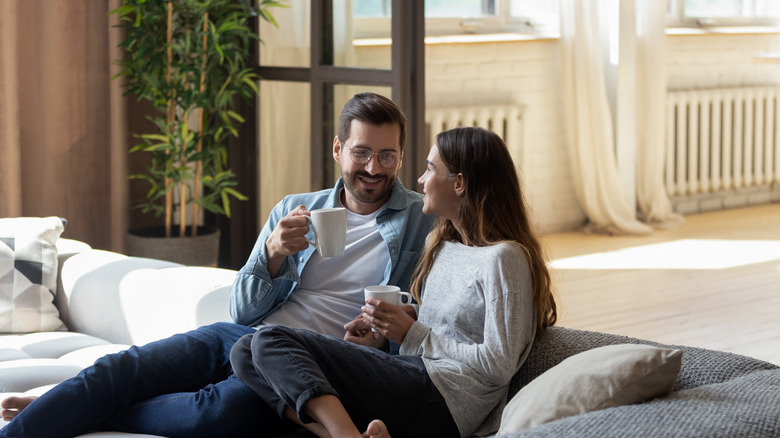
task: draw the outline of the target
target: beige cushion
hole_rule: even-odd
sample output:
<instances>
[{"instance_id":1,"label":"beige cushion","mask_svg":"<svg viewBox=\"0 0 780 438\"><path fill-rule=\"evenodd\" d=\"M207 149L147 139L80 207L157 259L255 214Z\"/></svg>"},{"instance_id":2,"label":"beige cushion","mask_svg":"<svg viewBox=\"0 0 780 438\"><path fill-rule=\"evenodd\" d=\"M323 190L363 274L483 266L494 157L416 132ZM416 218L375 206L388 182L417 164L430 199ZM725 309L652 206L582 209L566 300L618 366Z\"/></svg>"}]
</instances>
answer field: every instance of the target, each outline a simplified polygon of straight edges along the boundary
<instances>
[{"instance_id":1,"label":"beige cushion","mask_svg":"<svg viewBox=\"0 0 780 438\"><path fill-rule=\"evenodd\" d=\"M671 391L681 368L682 352L678 350L631 344L622 344L602 347L586 351L568 358L535 379L519 391L507 405L503 413L499 434L519 431L562 418L605 408L641 402L662 395Z\"/></svg>"}]
</instances>

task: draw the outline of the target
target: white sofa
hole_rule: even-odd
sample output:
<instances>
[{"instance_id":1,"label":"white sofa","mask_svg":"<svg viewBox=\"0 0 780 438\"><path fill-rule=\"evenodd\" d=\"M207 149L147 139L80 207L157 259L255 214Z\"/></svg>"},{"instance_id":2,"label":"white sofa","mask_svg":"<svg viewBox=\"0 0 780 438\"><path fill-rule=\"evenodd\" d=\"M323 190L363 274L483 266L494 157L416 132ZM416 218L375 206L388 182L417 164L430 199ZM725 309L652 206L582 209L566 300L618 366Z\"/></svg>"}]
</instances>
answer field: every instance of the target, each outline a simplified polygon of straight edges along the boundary
<instances>
[{"instance_id":1,"label":"white sofa","mask_svg":"<svg viewBox=\"0 0 780 438\"><path fill-rule=\"evenodd\" d=\"M230 287L237 271L215 268L186 266L161 260L131 257L116 253L93 249L84 243L67 239L58 239L57 246L59 258L58 289L54 302L68 331L0 335L0 400L10 395L22 394L39 395L58 383L71 377L103 355L122 350L133 344L140 345L218 321L230 321L227 302ZM97 437L115 437L132 435L117 433L94 433L84 436ZM7 424L0 420L0 427Z\"/></svg>"}]
</instances>

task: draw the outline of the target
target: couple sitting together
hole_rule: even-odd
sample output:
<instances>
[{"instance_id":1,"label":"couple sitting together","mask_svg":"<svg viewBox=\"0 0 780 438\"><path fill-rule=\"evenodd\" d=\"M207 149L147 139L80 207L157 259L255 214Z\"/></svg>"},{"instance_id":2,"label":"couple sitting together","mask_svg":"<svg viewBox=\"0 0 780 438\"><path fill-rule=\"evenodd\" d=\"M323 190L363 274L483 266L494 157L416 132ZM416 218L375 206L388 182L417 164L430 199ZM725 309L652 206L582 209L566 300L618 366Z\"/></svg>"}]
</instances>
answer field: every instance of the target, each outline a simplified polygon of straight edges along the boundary
<instances>
[{"instance_id":1,"label":"couple sitting together","mask_svg":"<svg viewBox=\"0 0 780 438\"><path fill-rule=\"evenodd\" d=\"M98 359L94 365L38 397L9 397L3 404L3 418L13 420L0 430L0 437L71 437L103 429L175 437L235 437L279 435L302 426L321 437L463 437L495 433L506 401L509 382L527 358L536 334L556 322L556 306L542 248L532 228L513 160L500 137L482 128L458 128L438 134L427 158L427 169L419 179L424 195L405 189L397 178L405 145L405 116L391 100L369 92L355 95L343 108L332 153L343 174L333 189L288 196L275 207L259 236L247 264L239 271L230 293L230 314L236 323L218 323ZM304 238L309 229L305 216L313 209L345 206L347 213L346 247L342 257L321 258ZM420 307L398 306L363 296L364 286L390 284L412 292Z\"/></svg>"}]
</instances>

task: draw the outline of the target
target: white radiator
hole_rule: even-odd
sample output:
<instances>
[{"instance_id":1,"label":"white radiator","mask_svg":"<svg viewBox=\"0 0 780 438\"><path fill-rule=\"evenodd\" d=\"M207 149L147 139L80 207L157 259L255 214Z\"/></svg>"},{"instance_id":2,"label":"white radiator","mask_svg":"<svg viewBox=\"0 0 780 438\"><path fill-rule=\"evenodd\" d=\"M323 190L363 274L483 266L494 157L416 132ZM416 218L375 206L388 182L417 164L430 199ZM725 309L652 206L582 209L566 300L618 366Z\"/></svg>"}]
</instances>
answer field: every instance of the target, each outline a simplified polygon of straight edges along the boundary
<instances>
[{"instance_id":1,"label":"white radiator","mask_svg":"<svg viewBox=\"0 0 780 438\"><path fill-rule=\"evenodd\" d=\"M667 141L665 181L668 194L672 197L732 190L768 185L780 181L780 110L778 103L780 87L740 87L667 92L666 128Z\"/></svg>"},{"instance_id":2,"label":"white radiator","mask_svg":"<svg viewBox=\"0 0 780 438\"><path fill-rule=\"evenodd\" d=\"M522 160L522 131L521 107L512 105L494 105L490 106L477 106L430 108L426 108L426 121L428 148L433 145L437 134L443 131L458 127L477 126L490 130L502 137L515 161L515 164L519 166Z\"/></svg>"}]
</instances>

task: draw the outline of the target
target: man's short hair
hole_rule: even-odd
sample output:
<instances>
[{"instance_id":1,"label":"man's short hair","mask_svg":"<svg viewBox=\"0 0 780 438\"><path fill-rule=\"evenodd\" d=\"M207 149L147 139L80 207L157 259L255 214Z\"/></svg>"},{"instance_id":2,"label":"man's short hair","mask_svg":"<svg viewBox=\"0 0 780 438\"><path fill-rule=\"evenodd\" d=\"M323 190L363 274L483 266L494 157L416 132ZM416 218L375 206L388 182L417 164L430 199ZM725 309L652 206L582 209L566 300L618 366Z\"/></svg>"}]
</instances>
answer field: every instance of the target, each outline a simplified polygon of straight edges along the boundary
<instances>
[{"instance_id":1,"label":"man's short hair","mask_svg":"<svg viewBox=\"0 0 780 438\"><path fill-rule=\"evenodd\" d=\"M340 115L338 132L337 135L342 142L346 142L349 137L352 119L378 126L388 123L393 124L398 124L400 127L400 136L399 140L400 150L403 153L406 143L406 119L400 108L391 100L383 96L373 93L366 92L355 94L345 105Z\"/></svg>"}]
</instances>

